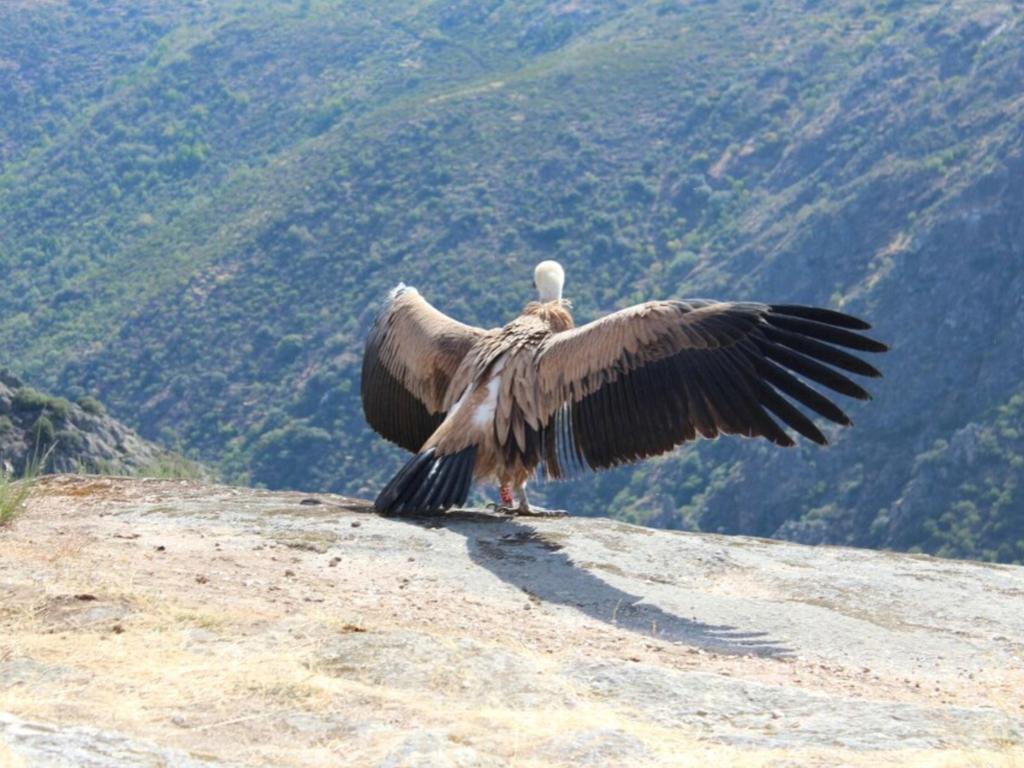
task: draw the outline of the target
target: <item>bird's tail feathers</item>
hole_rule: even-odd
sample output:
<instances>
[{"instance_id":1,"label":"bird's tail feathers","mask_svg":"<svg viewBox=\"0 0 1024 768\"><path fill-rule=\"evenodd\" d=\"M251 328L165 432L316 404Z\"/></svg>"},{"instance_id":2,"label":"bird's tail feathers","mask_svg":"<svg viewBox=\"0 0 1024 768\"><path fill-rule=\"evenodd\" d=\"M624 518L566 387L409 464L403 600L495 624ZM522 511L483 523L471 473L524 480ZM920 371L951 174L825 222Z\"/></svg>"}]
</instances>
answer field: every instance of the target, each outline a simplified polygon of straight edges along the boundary
<instances>
[{"instance_id":1,"label":"bird's tail feathers","mask_svg":"<svg viewBox=\"0 0 1024 768\"><path fill-rule=\"evenodd\" d=\"M431 448L416 455L396 474L380 493L375 502L376 512L386 515L408 515L434 513L465 504L471 487L477 447L471 446L457 453L442 455L437 454L436 448Z\"/></svg>"}]
</instances>

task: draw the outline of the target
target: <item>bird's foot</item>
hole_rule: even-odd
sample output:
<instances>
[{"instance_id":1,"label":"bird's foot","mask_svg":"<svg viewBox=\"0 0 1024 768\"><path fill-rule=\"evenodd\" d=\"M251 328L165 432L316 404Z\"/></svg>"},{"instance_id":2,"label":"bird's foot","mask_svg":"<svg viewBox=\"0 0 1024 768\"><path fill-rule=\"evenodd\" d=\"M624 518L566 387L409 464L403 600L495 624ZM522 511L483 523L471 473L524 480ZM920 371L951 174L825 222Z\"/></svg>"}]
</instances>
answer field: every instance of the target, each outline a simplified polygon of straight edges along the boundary
<instances>
[{"instance_id":1,"label":"bird's foot","mask_svg":"<svg viewBox=\"0 0 1024 768\"><path fill-rule=\"evenodd\" d=\"M520 505L512 510L513 516L530 517L545 517L556 518L569 516L567 510L551 510L534 506L525 506Z\"/></svg>"},{"instance_id":2,"label":"bird's foot","mask_svg":"<svg viewBox=\"0 0 1024 768\"><path fill-rule=\"evenodd\" d=\"M501 504L503 503L488 502L485 506L485 508L497 514L508 515L513 515L517 514L517 508L509 505Z\"/></svg>"}]
</instances>

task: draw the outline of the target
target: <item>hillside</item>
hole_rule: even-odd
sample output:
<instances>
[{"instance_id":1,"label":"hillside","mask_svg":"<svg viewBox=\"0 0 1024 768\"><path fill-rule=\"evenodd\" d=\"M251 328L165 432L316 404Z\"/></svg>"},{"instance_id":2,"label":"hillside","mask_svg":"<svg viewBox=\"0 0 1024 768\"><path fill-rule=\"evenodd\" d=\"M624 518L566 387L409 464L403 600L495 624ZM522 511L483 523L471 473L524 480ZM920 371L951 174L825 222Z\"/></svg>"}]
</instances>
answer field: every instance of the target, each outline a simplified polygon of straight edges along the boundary
<instances>
[{"instance_id":1,"label":"hillside","mask_svg":"<svg viewBox=\"0 0 1024 768\"><path fill-rule=\"evenodd\" d=\"M202 474L196 466L169 451L143 439L130 429L107 414L101 403L87 396L74 403L35 390L8 372L0 369L0 485L10 478L19 478L26 474L61 472L83 472L126 475L147 474L196 476Z\"/></svg>"},{"instance_id":2,"label":"hillside","mask_svg":"<svg viewBox=\"0 0 1024 768\"><path fill-rule=\"evenodd\" d=\"M874 402L849 408L857 424L824 452L808 446L786 452L735 440L701 445L648 464L544 490L549 504L656 525L1024 562L1024 357L1020 353L1024 315L1024 12L1019 2L894 0L885 3L640 0L553 2L193 2L174 5L134 0L4 3L0 11L0 343L4 364L54 390L99 398L144 436L195 450L233 479L265 486L370 495L403 459L364 426L357 397L360 346L380 297L399 279L416 286L442 309L468 322L491 326L505 322L528 297L531 266L542 257L560 259L581 321L639 299L694 295L824 304L869 317L892 348Z\"/></svg>"},{"instance_id":3,"label":"hillside","mask_svg":"<svg viewBox=\"0 0 1024 768\"><path fill-rule=\"evenodd\" d=\"M231 766L752 766L1016 766L1024 757L1024 569L734 537L657 531L601 519L516 520L469 513L418 521L379 518L360 500L203 485L193 482L55 476L38 483L25 515L0 533L0 585L10 597L0 609L0 764L19 766L82 765L116 768L126 765Z\"/></svg>"}]
</instances>

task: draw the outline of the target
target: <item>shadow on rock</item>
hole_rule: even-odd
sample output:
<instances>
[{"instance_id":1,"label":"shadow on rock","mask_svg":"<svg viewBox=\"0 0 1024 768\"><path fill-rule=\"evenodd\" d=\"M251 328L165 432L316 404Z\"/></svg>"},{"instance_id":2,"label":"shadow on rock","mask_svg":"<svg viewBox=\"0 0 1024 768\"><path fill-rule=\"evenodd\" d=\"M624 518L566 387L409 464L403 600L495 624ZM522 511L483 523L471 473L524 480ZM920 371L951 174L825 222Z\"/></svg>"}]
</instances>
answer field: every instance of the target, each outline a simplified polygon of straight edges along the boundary
<instances>
[{"instance_id":1,"label":"shadow on rock","mask_svg":"<svg viewBox=\"0 0 1024 768\"><path fill-rule=\"evenodd\" d=\"M405 518L407 522L429 528L441 528L464 535L471 559L504 581L541 601L573 607L591 617L613 626L661 639L698 647L719 653L773 657L787 657L793 652L772 640L764 632L744 631L736 627L708 624L680 617L644 601L644 596L632 594L609 584L587 569L574 563L558 543L544 537L533 527L514 520L466 511L449 513L439 517Z\"/></svg>"}]
</instances>

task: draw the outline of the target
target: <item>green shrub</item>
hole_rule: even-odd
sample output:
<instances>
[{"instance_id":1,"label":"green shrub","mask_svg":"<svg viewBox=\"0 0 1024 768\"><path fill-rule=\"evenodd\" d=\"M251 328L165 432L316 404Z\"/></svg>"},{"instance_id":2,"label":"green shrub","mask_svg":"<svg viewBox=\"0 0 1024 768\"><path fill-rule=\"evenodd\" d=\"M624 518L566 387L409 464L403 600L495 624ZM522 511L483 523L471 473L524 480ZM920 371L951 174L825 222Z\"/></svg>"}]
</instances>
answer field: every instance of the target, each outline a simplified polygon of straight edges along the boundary
<instances>
[{"instance_id":1,"label":"green shrub","mask_svg":"<svg viewBox=\"0 0 1024 768\"><path fill-rule=\"evenodd\" d=\"M73 453L83 453L87 447L87 442L83 434L77 430L60 430L56 435L56 441L61 447L62 451Z\"/></svg>"},{"instance_id":2,"label":"green shrub","mask_svg":"<svg viewBox=\"0 0 1024 768\"><path fill-rule=\"evenodd\" d=\"M45 409L53 416L60 420L66 420L70 413L71 404L68 400L62 397L49 398Z\"/></svg>"},{"instance_id":3,"label":"green shrub","mask_svg":"<svg viewBox=\"0 0 1024 768\"><path fill-rule=\"evenodd\" d=\"M293 361L301 354L303 347L303 340L302 336L295 334L289 334L280 339L276 345L274 353L276 361L280 363L289 363Z\"/></svg>"},{"instance_id":4,"label":"green shrub","mask_svg":"<svg viewBox=\"0 0 1024 768\"><path fill-rule=\"evenodd\" d=\"M84 411L89 414L95 416L103 416L106 412L104 406L95 398L91 396L84 396L77 401L77 405Z\"/></svg>"},{"instance_id":5,"label":"green shrub","mask_svg":"<svg viewBox=\"0 0 1024 768\"><path fill-rule=\"evenodd\" d=\"M15 393L12 399L12 405L15 411L24 412L46 411L51 415L59 419L66 419L70 412L70 402L64 398L57 398L51 397L30 387L21 387Z\"/></svg>"},{"instance_id":6,"label":"green shrub","mask_svg":"<svg viewBox=\"0 0 1024 768\"><path fill-rule=\"evenodd\" d=\"M23 387L16 390L12 400L12 405L15 410L20 412L37 411L41 411L48 405L50 398L44 394L30 387Z\"/></svg>"}]
</instances>

